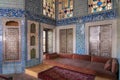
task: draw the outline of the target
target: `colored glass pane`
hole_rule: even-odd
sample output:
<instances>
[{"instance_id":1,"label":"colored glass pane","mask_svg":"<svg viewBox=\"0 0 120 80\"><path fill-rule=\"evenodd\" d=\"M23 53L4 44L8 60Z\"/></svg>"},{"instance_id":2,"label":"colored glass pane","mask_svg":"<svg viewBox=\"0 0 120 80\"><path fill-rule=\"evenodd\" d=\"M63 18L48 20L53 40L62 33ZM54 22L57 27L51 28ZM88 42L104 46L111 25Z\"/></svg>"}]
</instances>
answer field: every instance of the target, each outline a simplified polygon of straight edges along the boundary
<instances>
[{"instance_id":1,"label":"colored glass pane","mask_svg":"<svg viewBox=\"0 0 120 80\"><path fill-rule=\"evenodd\" d=\"M102 11L108 10L112 9L112 1L110 0L88 0L89 12L92 13Z\"/></svg>"},{"instance_id":2,"label":"colored glass pane","mask_svg":"<svg viewBox=\"0 0 120 80\"><path fill-rule=\"evenodd\" d=\"M36 26L33 22L30 27L30 32L32 33L36 33Z\"/></svg>"},{"instance_id":3,"label":"colored glass pane","mask_svg":"<svg viewBox=\"0 0 120 80\"><path fill-rule=\"evenodd\" d=\"M55 0L43 0L43 15L47 16L51 18L55 18Z\"/></svg>"},{"instance_id":4,"label":"colored glass pane","mask_svg":"<svg viewBox=\"0 0 120 80\"><path fill-rule=\"evenodd\" d=\"M59 14L58 15L59 19L68 18L72 17L73 15L73 0L59 0Z\"/></svg>"},{"instance_id":5,"label":"colored glass pane","mask_svg":"<svg viewBox=\"0 0 120 80\"><path fill-rule=\"evenodd\" d=\"M37 58L36 57L36 51L33 47L33 49L31 49L30 55L31 59Z\"/></svg>"},{"instance_id":6,"label":"colored glass pane","mask_svg":"<svg viewBox=\"0 0 120 80\"><path fill-rule=\"evenodd\" d=\"M31 46L35 46L35 36L31 36L30 39L30 44Z\"/></svg>"}]
</instances>

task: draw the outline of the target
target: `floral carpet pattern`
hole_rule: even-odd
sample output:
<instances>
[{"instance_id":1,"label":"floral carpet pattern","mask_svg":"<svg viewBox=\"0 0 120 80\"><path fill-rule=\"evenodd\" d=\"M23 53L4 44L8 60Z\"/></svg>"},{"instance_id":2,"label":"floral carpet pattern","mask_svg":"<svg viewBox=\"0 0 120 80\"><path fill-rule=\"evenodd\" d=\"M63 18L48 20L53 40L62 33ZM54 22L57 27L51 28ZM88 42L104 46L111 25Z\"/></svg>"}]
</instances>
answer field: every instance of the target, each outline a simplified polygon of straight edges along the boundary
<instances>
[{"instance_id":1,"label":"floral carpet pattern","mask_svg":"<svg viewBox=\"0 0 120 80\"><path fill-rule=\"evenodd\" d=\"M39 78L43 80L94 80L95 78L95 76L93 75L86 74L78 72L63 68L55 66L56 67L53 67L49 69L39 73L38 75L38 79Z\"/></svg>"}]
</instances>

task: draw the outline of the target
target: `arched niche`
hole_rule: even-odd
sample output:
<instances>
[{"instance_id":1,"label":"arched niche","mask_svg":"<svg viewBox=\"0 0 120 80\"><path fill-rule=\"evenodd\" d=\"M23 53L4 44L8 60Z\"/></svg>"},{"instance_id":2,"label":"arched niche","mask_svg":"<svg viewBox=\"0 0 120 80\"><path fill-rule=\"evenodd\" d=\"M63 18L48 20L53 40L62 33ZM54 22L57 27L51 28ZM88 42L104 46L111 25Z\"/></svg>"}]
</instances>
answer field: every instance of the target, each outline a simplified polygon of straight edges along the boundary
<instances>
[{"instance_id":1,"label":"arched niche","mask_svg":"<svg viewBox=\"0 0 120 80\"><path fill-rule=\"evenodd\" d=\"M31 49L30 54L30 58L32 59L36 58L36 49L32 48L34 49Z\"/></svg>"},{"instance_id":2,"label":"arched niche","mask_svg":"<svg viewBox=\"0 0 120 80\"><path fill-rule=\"evenodd\" d=\"M5 25L8 26L19 26L19 23L16 21L7 21Z\"/></svg>"},{"instance_id":3,"label":"arched niche","mask_svg":"<svg viewBox=\"0 0 120 80\"><path fill-rule=\"evenodd\" d=\"M30 27L30 32L32 33L36 33L36 24L32 23Z\"/></svg>"},{"instance_id":4,"label":"arched niche","mask_svg":"<svg viewBox=\"0 0 120 80\"><path fill-rule=\"evenodd\" d=\"M35 36L31 36L30 39L30 44L31 46L35 46L35 42L36 44L35 40Z\"/></svg>"}]
</instances>

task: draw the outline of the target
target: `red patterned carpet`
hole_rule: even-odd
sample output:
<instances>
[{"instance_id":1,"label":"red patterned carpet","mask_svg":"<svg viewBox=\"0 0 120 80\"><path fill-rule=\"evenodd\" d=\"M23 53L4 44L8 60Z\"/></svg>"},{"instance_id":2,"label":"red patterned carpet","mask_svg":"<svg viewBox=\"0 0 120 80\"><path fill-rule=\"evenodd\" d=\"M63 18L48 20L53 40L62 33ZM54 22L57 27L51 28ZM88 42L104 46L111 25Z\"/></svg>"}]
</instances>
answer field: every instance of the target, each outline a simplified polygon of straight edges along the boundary
<instances>
[{"instance_id":1,"label":"red patterned carpet","mask_svg":"<svg viewBox=\"0 0 120 80\"><path fill-rule=\"evenodd\" d=\"M55 66L56 67L53 67L45 71L39 73L38 76L40 79L45 80L94 80L95 78L95 76L93 75L86 74L78 72L63 68Z\"/></svg>"}]
</instances>

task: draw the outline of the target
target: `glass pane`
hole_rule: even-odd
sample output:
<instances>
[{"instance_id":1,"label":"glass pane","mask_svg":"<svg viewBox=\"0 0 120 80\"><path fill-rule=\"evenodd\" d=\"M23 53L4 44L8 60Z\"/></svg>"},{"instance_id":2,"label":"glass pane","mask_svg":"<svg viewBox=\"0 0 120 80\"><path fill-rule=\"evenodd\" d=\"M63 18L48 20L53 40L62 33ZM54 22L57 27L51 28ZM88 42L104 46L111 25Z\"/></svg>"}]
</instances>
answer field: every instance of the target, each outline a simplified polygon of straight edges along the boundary
<instances>
[{"instance_id":1,"label":"glass pane","mask_svg":"<svg viewBox=\"0 0 120 80\"><path fill-rule=\"evenodd\" d=\"M59 19L68 18L72 17L73 15L73 0L59 0L59 15L58 13Z\"/></svg>"},{"instance_id":2,"label":"glass pane","mask_svg":"<svg viewBox=\"0 0 120 80\"><path fill-rule=\"evenodd\" d=\"M37 58L36 57L36 50L33 48L30 53L31 59Z\"/></svg>"},{"instance_id":3,"label":"glass pane","mask_svg":"<svg viewBox=\"0 0 120 80\"><path fill-rule=\"evenodd\" d=\"M110 0L88 0L89 12L92 13L101 11L108 10L112 9L112 1Z\"/></svg>"},{"instance_id":4,"label":"glass pane","mask_svg":"<svg viewBox=\"0 0 120 80\"><path fill-rule=\"evenodd\" d=\"M31 36L30 39L30 44L31 46L35 46L35 36Z\"/></svg>"},{"instance_id":5,"label":"glass pane","mask_svg":"<svg viewBox=\"0 0 120 80\"><path fill-rule=\"evenodd\" d=\"M53 18L55 18L55 0L43 0L43 15Z\"/></svg>"},{"instance_id":6,"label":"glass pane","mask_svg":"<svg viewBox=\"0 0 120 80\"><path fill-rule=\"evenodd\" d=\"M36 26L33 22L30 27L30 32L32 33L36 33Z\"/></svg>"},{"instance_id":7,"label":"glass pane","mask_svg":"<svg viewBox=\"0 0 120 80\"><path fill-rule=\"evenodd\" d=\"M43 52L46 52L46 31L43 31Z\"/></svg>"}]
</instances>

